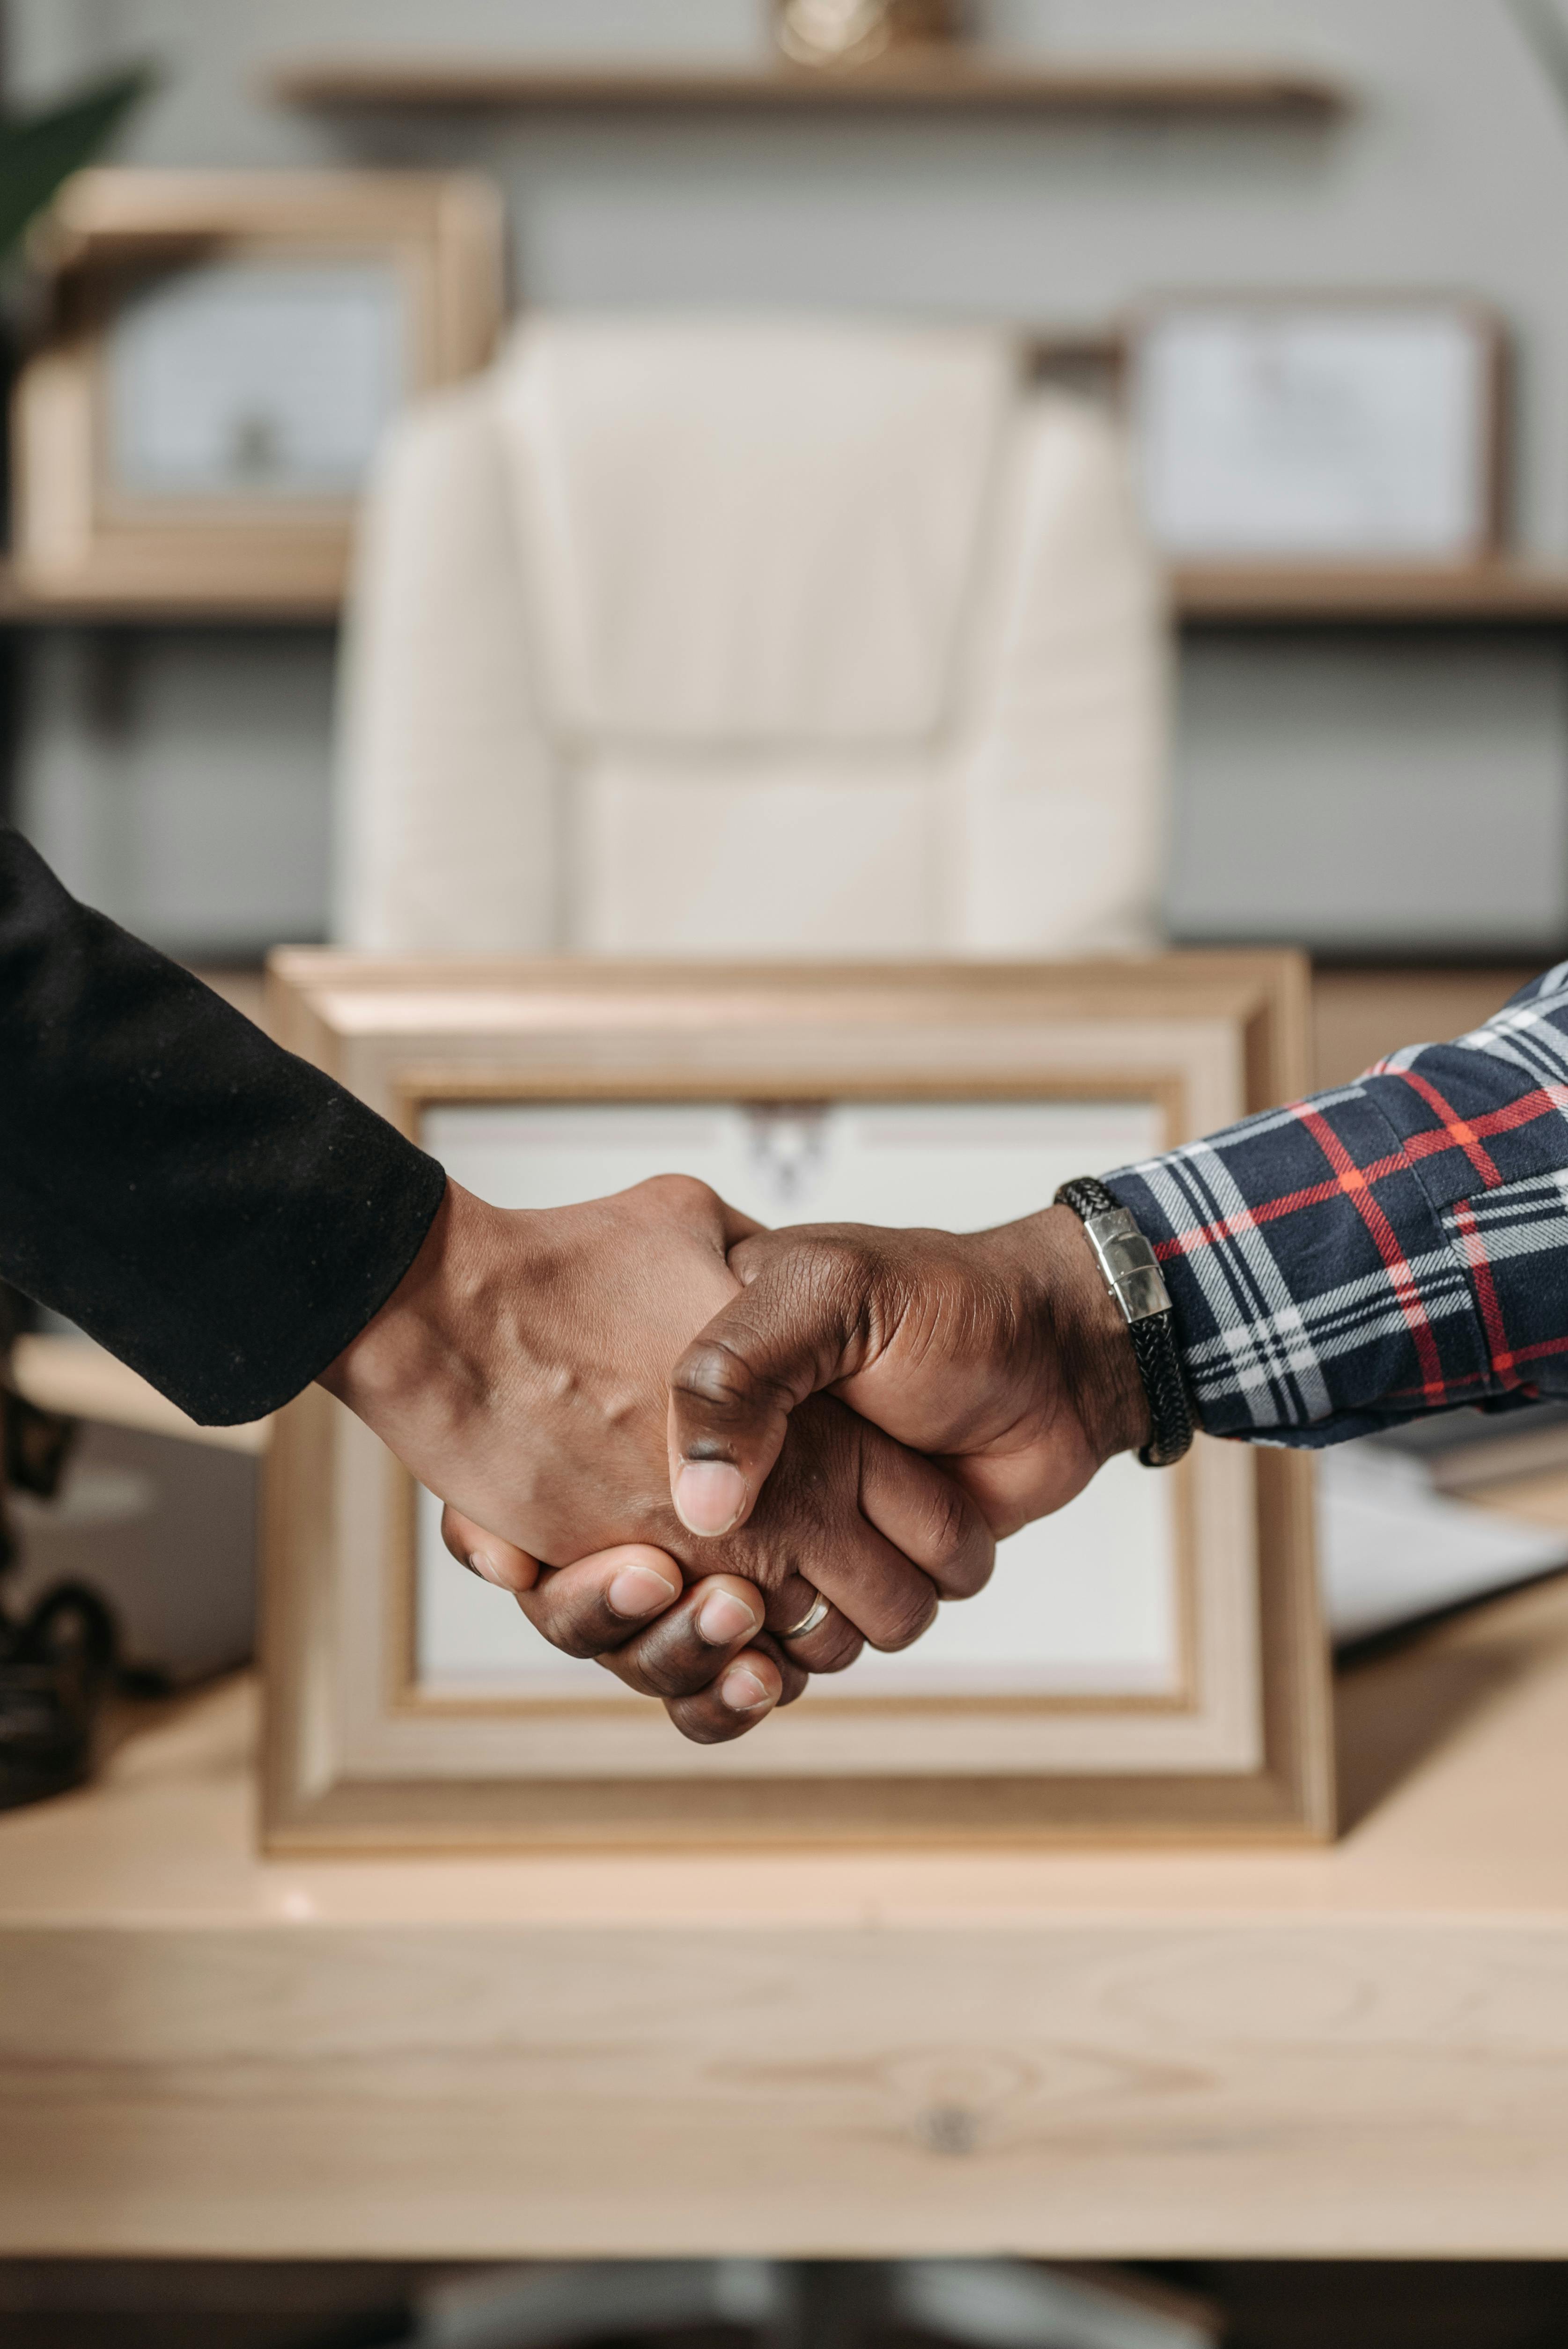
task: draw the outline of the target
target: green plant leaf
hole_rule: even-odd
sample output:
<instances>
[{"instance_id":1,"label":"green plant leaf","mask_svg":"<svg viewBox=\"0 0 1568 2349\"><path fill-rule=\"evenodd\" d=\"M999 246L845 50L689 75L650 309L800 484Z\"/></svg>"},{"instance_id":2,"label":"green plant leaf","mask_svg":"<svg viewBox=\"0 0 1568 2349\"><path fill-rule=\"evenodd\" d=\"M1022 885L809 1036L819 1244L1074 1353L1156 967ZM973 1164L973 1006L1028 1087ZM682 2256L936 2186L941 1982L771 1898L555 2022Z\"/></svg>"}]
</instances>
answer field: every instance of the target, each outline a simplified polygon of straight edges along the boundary
<instances>
[{"instance_id":1,"label":"green plant leaf","mask_svg":"<svg viewBox=\"0 0 1568 2349\"><path fill-rule=\"evenodd\" d=\"M47 204L66 180L98 153L130 110L154 87L155 74L146 66L120 72L56 108L30 115L0 114L0 260L8 257L28 224Z\"/></svg>"}]
</instances>

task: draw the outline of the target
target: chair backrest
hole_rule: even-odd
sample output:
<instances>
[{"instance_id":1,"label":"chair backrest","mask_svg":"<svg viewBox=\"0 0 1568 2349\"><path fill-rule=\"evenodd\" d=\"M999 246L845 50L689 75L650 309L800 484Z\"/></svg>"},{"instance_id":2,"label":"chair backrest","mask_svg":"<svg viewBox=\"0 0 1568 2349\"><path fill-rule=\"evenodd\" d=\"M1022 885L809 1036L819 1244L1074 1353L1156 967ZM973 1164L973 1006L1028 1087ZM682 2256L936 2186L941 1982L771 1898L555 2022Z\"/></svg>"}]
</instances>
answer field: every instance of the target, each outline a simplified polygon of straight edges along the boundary
<instances>
[{"instance_id":1,"label":"chair backrest","mask_svg":"<svg viewBox=\"0 0 1568 2349\"><path fill-rule=\"evenodd\" d=\"M531 321L489 376L417 409L392 436L368 501L345 653L338 931L347 944L406 950L1068 954L1152 943L1161 869L1168 655L1156 567L1138 525L1117 428L1091 406L1020 385L1010 340L1000 334L833 322L585 319Z\"/></svg>"}]
</instances>

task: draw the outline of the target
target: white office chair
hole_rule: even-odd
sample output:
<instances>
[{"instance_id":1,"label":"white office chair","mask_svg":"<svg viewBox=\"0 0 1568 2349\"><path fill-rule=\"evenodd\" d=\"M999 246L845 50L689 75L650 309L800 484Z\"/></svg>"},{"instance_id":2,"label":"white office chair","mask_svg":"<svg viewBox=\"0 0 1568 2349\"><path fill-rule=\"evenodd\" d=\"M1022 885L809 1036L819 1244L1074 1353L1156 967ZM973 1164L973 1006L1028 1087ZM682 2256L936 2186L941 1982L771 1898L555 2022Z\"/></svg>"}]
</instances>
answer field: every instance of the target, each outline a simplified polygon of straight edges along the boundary
<instances>
[{"instance_id":1,"label":"white office chair","mask_svg":"<svg viewBox=\"0 0 1568 2349\"><path fill-rule=\"evenodd\" d=\"M645 2336L708 2337L738 2332L765 2349L866 2349L890 2339L984 2349L1215 2349L1222 2332L1217 2312L1203 2302L1107 2270L1058 2273L1016 2259L785 2262L748 2259L609 2261L567 2268L502 2271L438 2285L423 2296L403 2349L568 2349Z\"/></svg>"},{"instance_id":2,"label":"white office chair","mask_svg":"<svg viewBox=\"0 0 1568 2349\"><path fill-rule=\"evenodd\" d=\"M345 651L337 932L345 944L391 950L796 954L1067 954L1153 944L1161 871L1167 661L1158 573L1135 516L1118 428L1091 404L1026 385L1012 339L994 331L797 320L550 317L524 323L490 373L415 410L392 437L368 500Z\"/></svg>"},{"instance_id":3,"label":"white office chair","mask_svg":"<svg viewBox=\"0 0 1568 2349\"><path fill-rule=\"evenodd\" d=\"M337 935L356 947L406 951L806 954L1075 954L1153 944L1161 868L1167 655L1156 569L1138 527L1116 427L1091 406L1026 386L1006 336L841 323L551 319L527 323L490 374L417 410L392 437L368 501L345 652ZM1125 2295L1008 2263L625 2262L482 2280L427 2311L416 2342L501 2349L729 2323L789 2349L830 2349L896 2323L938 2339L1069 2349L1194 2349L1209 2333Z\"/></svg>"}]
</instances>

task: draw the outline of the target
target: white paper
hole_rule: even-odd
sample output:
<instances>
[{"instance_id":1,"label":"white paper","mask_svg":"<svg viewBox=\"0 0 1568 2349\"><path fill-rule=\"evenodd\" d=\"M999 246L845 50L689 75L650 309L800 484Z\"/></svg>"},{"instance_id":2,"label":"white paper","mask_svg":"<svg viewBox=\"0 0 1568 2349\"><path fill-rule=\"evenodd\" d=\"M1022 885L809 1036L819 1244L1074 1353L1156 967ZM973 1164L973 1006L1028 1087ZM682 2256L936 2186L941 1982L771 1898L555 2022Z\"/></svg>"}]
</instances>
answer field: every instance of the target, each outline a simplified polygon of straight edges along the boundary
<instances>
[{"instance_id":1,"label":"white paper","mask_svg":"<svg viewBox=\"0 0 1568 2349\"><path fill-rule=\"evenodd\" d=\"M1371 1441L1326 1450L1319 1461L1319 1543L1326 1609L1333 1639L1341 1645L1499 1589L1568 1560L1568 1532L1536 1526L1436 1491L1419 1457Z\"/></svg>"},{"instance_id":2,"label":"white paper","mask_svg":"<svg viewBox=\"0 0 1568 2349\"><path fill-rule=\"evenodd\" d=\"M108 337L108 370L112 481L124 495L164 498L334 499L352 497L405 390L405 295L392 263L366 260L294 264L236 261L202 264L165 278L127 302Z\"/></svg>"},{"instance_id":3,"label":"white paper","mask_svg":"<svg viewBox=\"0 0 1568 2349\"><path fill-rule=\"evenodd\" d=\"M742 1211L769 1224L838 1219L974 1230L1036 1212L1071 1174L1145 1156L1161 1145L1161 1112L1152 1102L947 1102L748 1108L730 1103L454 1104L427 1112L421 1140L464 1185L503 1206L542 1206L603 1195L657 1171L698 1174ZM868 1653L848 1671L818 1684L821 1695L981 1692L1105 1695L1171 1693L1179 1685L1180 1652L1173 1531L1167 1483L1126 1459L1114 1462L1070 1507L1004 1542L991 1586L976 1599L947 1607L917 1647L893 1657ZM596 1667L562 1656L534 1633L516 1607L454 1564L438 1542L438 1509L423 1495L419 1526L419 1670L428 1684L605 1697L619 1685Z\"/></svg>"},{"instance_id":4,"label":"white paper","mask_svg":"<svg viewBox=\"0 0 1568 2349\"><path fill-rule=\"evenodd\" d=\"M1485 539L1488 493L1487 348L1477 328L1455 309L1280 311L1218 308L1175 312L1151 325L1138 349L1132 407L1146 515L1156 543L1176 557L1462 560L1475 556Z\"/></svg>"}]
</instances>

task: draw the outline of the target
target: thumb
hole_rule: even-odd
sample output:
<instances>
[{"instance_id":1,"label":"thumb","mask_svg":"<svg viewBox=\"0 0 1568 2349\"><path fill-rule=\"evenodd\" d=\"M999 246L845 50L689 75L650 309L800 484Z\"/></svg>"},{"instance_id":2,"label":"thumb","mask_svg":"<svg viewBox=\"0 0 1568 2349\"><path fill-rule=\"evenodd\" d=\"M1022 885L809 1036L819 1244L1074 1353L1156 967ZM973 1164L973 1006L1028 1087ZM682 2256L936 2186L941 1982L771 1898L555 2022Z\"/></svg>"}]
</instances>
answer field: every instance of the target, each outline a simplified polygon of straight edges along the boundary
<instances>
[{"instance_id":1,"label":"thumb","mask_svg":"<svg viewBox=\"0 0 1568 2349\"><path fill-rule=\"evenodd\" d=\"M864 1350L862 1337L870 1269L851 1254L782 1233L765 1241L769 1257L743 1290L690 1344L671 1372L668 1433L671 1491L676 1513L689 1532L707 1537L727 1534L746 1522L784 1444L789 1414L808 1396L853 1371Z\"/></svg>"}]
</instances>

